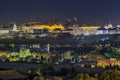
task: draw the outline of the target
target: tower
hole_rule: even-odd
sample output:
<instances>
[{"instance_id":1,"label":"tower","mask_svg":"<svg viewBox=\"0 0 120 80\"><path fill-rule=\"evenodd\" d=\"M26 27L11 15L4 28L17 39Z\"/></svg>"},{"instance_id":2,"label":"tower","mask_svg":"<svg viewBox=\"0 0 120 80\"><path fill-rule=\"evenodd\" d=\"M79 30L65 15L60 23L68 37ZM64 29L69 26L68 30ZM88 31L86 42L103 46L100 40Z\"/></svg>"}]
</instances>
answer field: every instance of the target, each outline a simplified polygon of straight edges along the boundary
<instances>
[{"instance_id":1,"label":"tower","mask_svg":"<svg viewBox=\"0 0 120 80\"><path fill-rule=\"evenodd\" d=\"M109 22L108 27L109 28L113 28L113 24L112 26L111 22Z\"/></svg>"},{"instance_id":2,"label":"tower","mask_svg":"<svg viewBox=\"0 0 120 80\"><path fill-rule=\"evenodd\" d=\"M47 50L49 54L50 52L50 44L47 44Z\"/></svg>"},{"instance_id":3,"label":"tower","mask_svg":"<svg viewBox=\"0 0 120 80\"><path fill-rule=\"evenodd\" d=\"M17 27L15 23L14 23L13 27L13 31L17 31Z\"/></svg>"}]
</instances>

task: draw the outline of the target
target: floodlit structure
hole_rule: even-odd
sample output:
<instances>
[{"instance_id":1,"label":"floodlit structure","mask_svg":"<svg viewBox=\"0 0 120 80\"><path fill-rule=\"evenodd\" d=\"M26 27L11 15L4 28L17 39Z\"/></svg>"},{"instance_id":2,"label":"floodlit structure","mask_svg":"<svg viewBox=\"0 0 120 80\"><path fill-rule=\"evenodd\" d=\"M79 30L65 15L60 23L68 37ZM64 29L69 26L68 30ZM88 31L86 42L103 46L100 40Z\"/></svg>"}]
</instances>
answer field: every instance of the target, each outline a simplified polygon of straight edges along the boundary
<instances>
[{"instance_id":1,"label":"floodlit structure","mask_svg":"<svg viewBox=\"0 0 120 80\"><path fill-rule=\"evenodd\" d=\"M43 25L39 24L34 24L36 25L26 26L20 26L22 27L22 31L26 33L34 33L36 29L36 31L39 30L37 31L43 30L47 30L49 32L53 32L57 29L58 30L64 30L64 28L61 24L57 25L57 24L52 25L42 24Z\"/></svg>"},{"instance_id":2,"label":"floodlit structure","mask_svg":"<svg viewBox=\"0 0 120 80\"><path fill-rule=\"evenodd\" d=\"M16 25L17 24L14 24L13 27L13 29L8 32L13 35L16 33L19 33L20 31L20 29L19 31Z\"/></svg>"},{"instance_id":3,"label":"floodlit structure","mask_svg":"<svg viewBox=\"0 0 120 80\"><path fill-rule=\"evenodd\" d=\"M6 34L19 32L20 30L19 31L16 25L17 24L14 24L13 27L5 28L0 28L0 35L5 35Z\"/></svg>"},{"instance_id":4,"label":"floodlit structure","mask_svg":"<svg viewBox=\"0 0 120 80\"><path fill-rule=\"evenodd\" d=\"M109 24L103 27L99 26L83 26L73 25L73 27L71 27L73 30L73 34L76 35L82 35L80 34L87 35L95 35L108 34L118 34L119 31L120 33L120 31L119 27L115 27L111 24Z\"/></svg>"},{"instance_id":5,"label":"floodlit structure","mask_svg":"<svg viewBox=\"0 0 120 80\"><path fill-rule=\"evenodd\" d=\"M90 35L95 34L95 32L101 27L99 26L73 26L72 28L74 32L73 31L74 35L82 35L80 34L86 35Z\"/></svg>"}]
</instances>

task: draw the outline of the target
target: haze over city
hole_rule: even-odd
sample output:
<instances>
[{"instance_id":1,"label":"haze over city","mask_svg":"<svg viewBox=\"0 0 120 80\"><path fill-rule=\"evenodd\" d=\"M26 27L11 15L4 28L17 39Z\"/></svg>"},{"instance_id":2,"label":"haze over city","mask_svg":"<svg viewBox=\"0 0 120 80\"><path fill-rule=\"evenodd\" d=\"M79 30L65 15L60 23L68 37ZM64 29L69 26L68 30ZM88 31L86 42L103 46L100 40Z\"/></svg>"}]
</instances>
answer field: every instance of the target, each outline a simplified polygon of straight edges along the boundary
<instances>
[{"instance_id":1,"label":"haze over city","mask_svg":"<svg viewBox=\"0 0 120 80\"><path fill-rule=\"evenodd\" d=\"M112 22L114 24L120 24L120 5L119 6L120 1L118 0L11 0L0 0L0 22L2 23L6 23L15 21L19 23L24 22L25 22L29 19L28 18L32 16L33 17L38 18L44 21L47 21L52 19L57 18L64 21L67 18L77 17L79 21L80 24L102 25L107 24L110 22Z\"/></svg>"}]
</instances>

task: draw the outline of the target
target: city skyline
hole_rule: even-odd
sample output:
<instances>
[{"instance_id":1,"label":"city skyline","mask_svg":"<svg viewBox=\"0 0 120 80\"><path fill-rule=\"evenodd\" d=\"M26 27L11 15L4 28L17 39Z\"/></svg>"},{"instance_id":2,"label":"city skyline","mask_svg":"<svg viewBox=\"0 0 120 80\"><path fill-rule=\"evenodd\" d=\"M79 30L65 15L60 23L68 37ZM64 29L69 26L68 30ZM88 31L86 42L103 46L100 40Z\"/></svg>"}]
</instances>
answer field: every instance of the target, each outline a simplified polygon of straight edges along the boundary
<instances>
[{"instance_id":1,"label":"city skyline","mask_svg":"<svg viewBox=\"0 0 120 80\"><path fill-rule=\"evenodd\" d=\"M108 24L110 22L114 24L120 24L120 9L119 0L113 1L115 0L91 0L93 1L87 0L48 0L50 1L46 0L19 0L21 1L15 0L10 1L6 0L1 0L0 3L0 23L4 23L16 21L17 22L23 22L27 21L29 17L34 16L32 17L38 18L45 21L48 21L52 19L57 18L61 20L66 20L68 18L70 19L74 17L78 18L78 22L81 24L100 25Z\"/></svg>"}]
</instances>

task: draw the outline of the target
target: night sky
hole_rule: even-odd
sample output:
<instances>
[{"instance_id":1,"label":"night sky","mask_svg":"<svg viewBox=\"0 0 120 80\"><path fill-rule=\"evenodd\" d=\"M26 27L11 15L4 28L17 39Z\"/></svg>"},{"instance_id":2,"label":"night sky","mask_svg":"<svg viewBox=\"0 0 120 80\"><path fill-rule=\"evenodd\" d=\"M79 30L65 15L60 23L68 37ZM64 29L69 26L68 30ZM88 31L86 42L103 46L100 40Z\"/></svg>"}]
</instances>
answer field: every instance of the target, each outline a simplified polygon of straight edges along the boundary
<instances>
[{"instance_id":1,"label":"night sky","mask_svg":"<svg viewBox=\"0 0 120 80\"><path fill-rule=\"evenodd\" d=\"M45 21L50 20L56 18L58 18L62 20L66 20L66 18L72 19L72 17L74 17L78 18L80 24L89 24L94 25L92 24L101 25L106 24L110 22L114 24L120 24L120 0L0 0L0 23L10 22L14 21L19 22L24 22L28 20L28 18L32 16L36 18L40 18L40 19Z\"/></svg>"}]
</instances>

